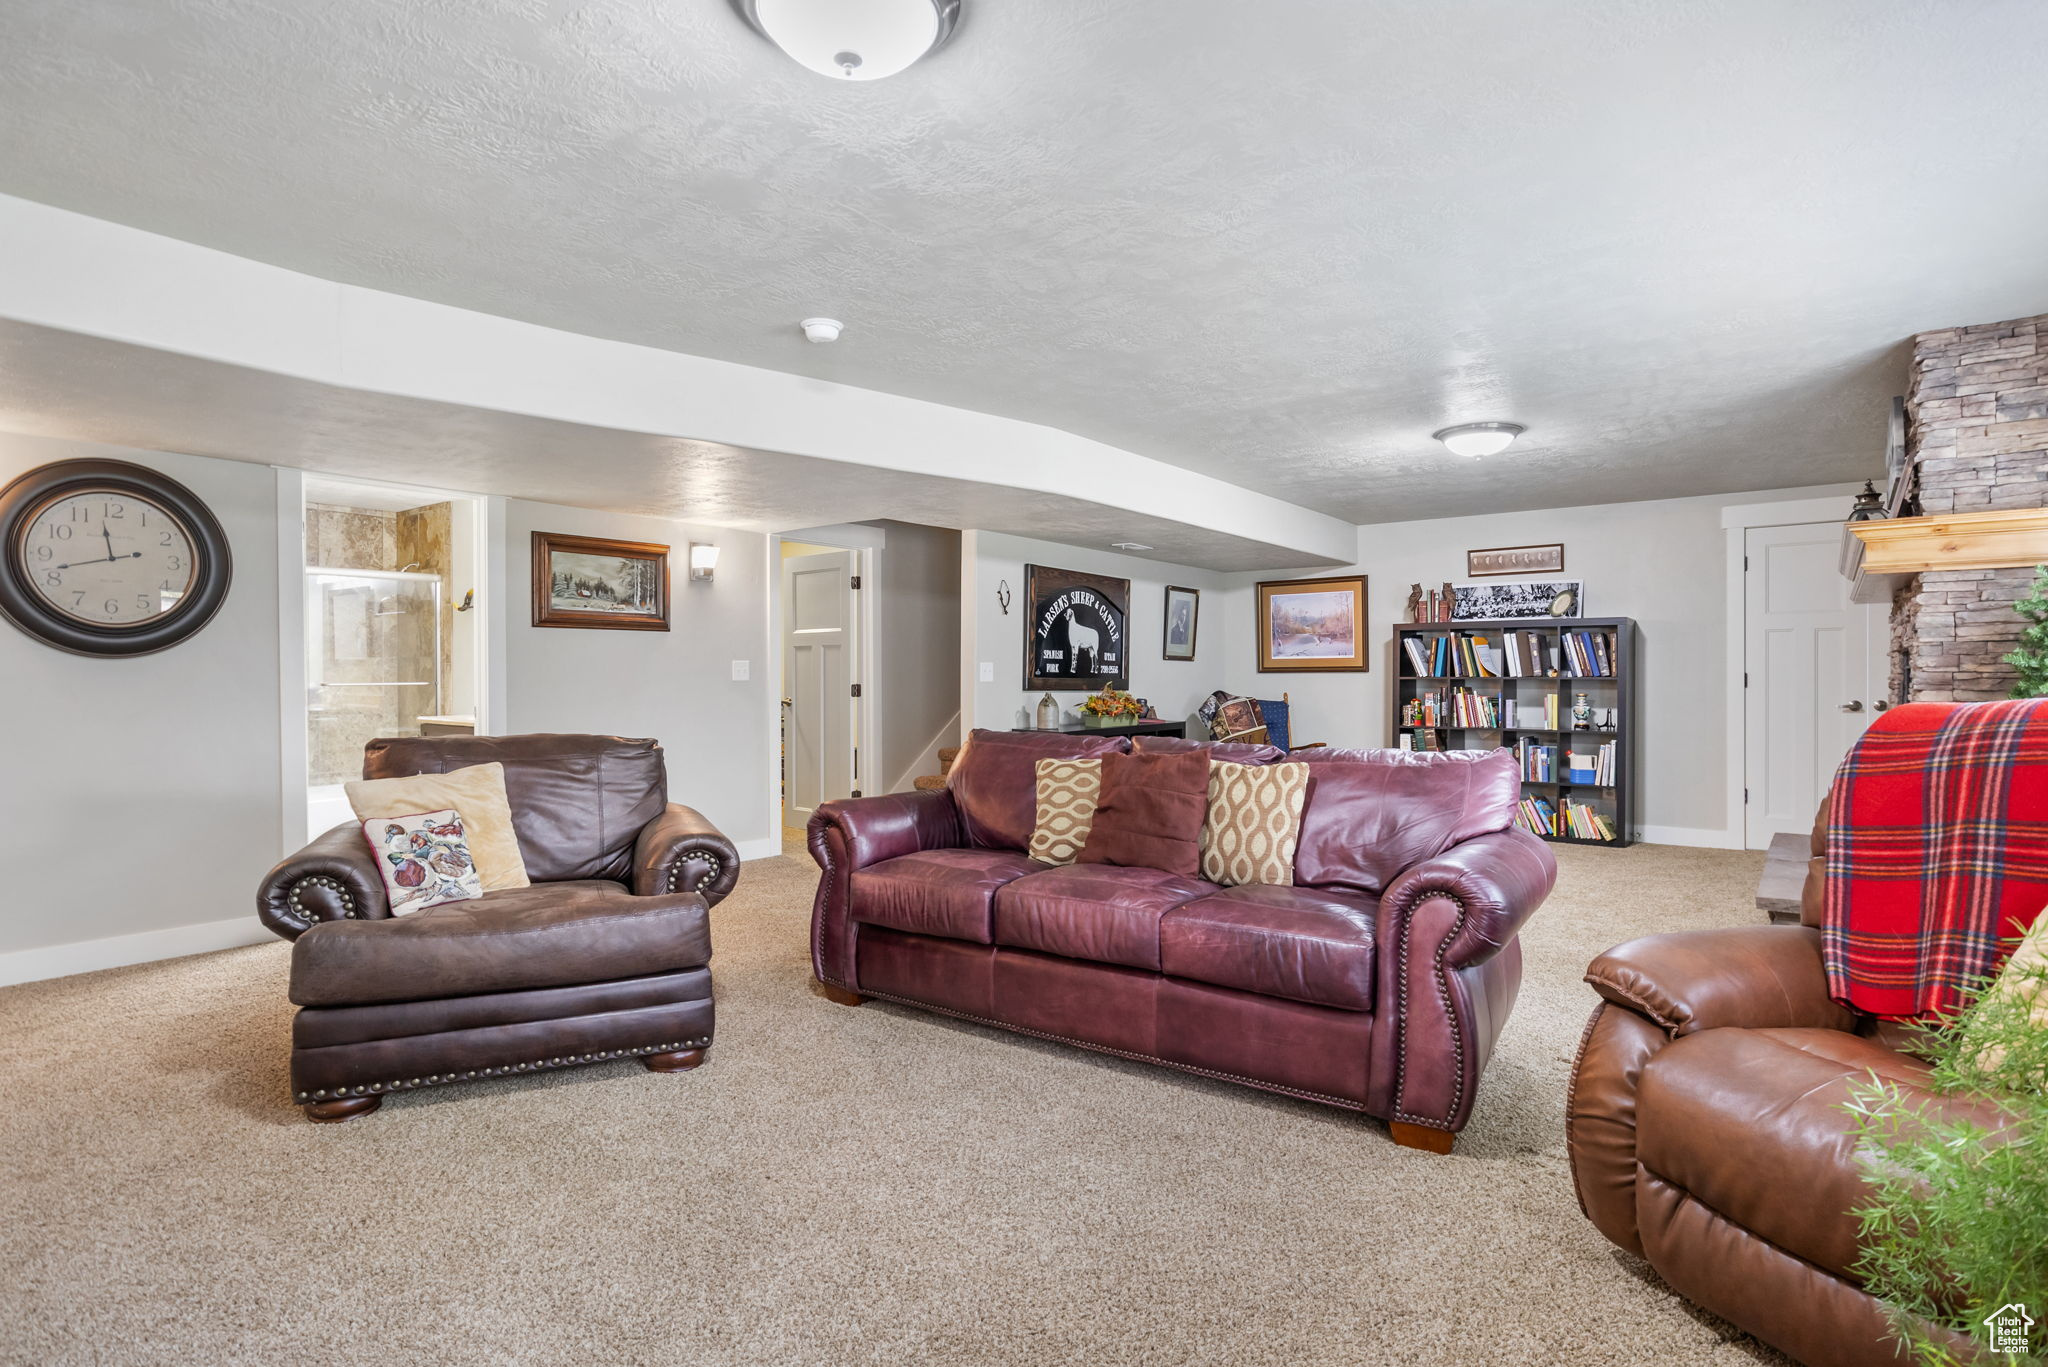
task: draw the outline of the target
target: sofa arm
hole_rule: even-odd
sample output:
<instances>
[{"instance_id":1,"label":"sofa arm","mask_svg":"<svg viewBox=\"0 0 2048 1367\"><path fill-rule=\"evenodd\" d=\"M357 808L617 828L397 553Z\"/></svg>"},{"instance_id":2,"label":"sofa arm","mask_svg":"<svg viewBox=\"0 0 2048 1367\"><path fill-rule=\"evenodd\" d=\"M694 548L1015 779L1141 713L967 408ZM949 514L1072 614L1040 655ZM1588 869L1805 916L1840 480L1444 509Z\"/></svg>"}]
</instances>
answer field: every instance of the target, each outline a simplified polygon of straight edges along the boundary
<instances>
[{"instance_id":1,"label":"sofa arm","mask_svg":"<svg viewBox=\"0 0 2048 1367\"><path fill-rule=\"evenodd\" d=\"M709 906L714 906L734 888L739 876L741 862L735 845L708 820L691 807L670 803L661 815L642 829L636 841L633 869L633 891L643 897L690 891L698 892Z\"/></svg>"},{"instance_id":2,"label":"sofa arm","mask_svg":"<svg viewBox=\"0 0 2048 1367\"><path fill-rule=\"evenodd\" d=\"M1556 864L1547 844L1525 831L1510 829L1467 840L1395 877L1381 898L1376 927L1376 1000L1369 1101L1374 1112L1399 1123L1456 1132L1467 1122L1480 1076L1519 990L1521 958L1516 932L1551 892Z\"/></svg>"},{"instance_id":3,"label":"sofa arm","mask_svg":"<svg viewBox=\"0 0 2048 1367\"><path fill-rule=\"evenodd\" d=\"M351 822L336 826L275 866L264 878L257 896L257 913L263 925L291 941L321 921L388 918L390 913L386 889L374 855L357 824Z\"/></svg>"},{"instance_id":4,"label":"sofa arm","mask_svg":"<svg viewBox=\"0 0 2048 1367\"><path fill-rule=\"evenodd\" d=\"M1604 952L1591 963L1584 978L1605 1000L1635 1012L1674 1038L1707 1028L1815 1028L1852 1031L1858 1026L1855 1013L1829 999L1819 931L1805 926L1770 925L1673 932L1635 939Z\"/></svg>"},{"instance_id":5,"label":"sofa arm","mask_svg":"<svg viewBox=\"0 0 2048 1367\"><path fill-rule=\"evenodd\" d=\"M854 943L851 914L851 877L857 870L880 862L929 849L958 848L966 843L957 807L950 790L934 790L826 802L815 811L808 825L808 848L822 871L813 911L812 952L815 977L826 985L855 990Z\"/></svg>"}]
</instances>

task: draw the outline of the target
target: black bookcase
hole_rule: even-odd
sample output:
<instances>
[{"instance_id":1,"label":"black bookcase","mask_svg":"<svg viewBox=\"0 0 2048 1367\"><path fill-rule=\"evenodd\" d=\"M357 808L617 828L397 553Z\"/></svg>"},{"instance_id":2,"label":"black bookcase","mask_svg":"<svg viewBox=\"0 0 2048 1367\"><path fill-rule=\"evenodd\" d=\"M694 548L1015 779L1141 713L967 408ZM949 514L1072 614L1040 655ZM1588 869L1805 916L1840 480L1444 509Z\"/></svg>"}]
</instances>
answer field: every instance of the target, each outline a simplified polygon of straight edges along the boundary
<instances>
[{"instance_id":1,"label":"black bookcase","mask_svg":"<svg viewBox=\"0 0 2048 1367\"><path fill-rule=\"evenodd\" d=\"M1612 832L1612 839L1536 829L1536 833L1559 843L1628 846L1636 840L1638 641L1634 619L1612 617L1411 623L1394 627L1395 685L1391 691L1390 744L1397 748L1458 750L1508 748L1524 766L1522 793L1525 805L1591 809ZM1575 777L1571 756L1597 757L1602 746L1612 743L1610 772ZM1576 728L1571 714L1580 694L1594 713L1591 728ZM1543 769L1549 752L1546 777L1531 777L1531 770ZM1524 822L1541 826L1542 816L1530 813ZM1416 716L1428 706L1435 714L1429 721Z\"/></svg>"}]
</instances>

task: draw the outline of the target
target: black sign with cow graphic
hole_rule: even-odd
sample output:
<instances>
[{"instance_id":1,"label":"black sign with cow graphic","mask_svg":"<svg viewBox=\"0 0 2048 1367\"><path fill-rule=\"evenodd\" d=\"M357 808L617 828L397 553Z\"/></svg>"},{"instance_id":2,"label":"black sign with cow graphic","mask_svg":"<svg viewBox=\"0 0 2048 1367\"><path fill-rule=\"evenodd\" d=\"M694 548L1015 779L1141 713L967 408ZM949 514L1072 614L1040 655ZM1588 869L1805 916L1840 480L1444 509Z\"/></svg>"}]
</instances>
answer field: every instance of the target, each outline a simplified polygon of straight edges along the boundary
<instances>
[{"instance_id":1,"label":"black sign with cow graphic","mask_svg":"<svg viewBox=\"0 0 2048 1367\"><path fill-rule=\"evenodd\" d=\"M1085 573L1026 565L1026 599L1031 609L1026 621L1024 687L1030 690L1099 690L1104 687L1128 689L1127 616L1130 581Z\"/></svg>"}]
</instances>

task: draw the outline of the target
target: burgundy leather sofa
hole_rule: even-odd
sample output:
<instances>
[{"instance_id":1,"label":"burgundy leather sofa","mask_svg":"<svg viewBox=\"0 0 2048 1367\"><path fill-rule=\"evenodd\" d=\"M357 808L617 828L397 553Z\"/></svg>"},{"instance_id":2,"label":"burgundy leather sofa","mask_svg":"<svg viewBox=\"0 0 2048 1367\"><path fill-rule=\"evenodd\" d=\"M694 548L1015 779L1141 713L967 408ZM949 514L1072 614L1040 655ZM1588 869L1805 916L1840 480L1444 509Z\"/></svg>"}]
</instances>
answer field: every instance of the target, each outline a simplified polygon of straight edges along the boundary
<instances>
[{"instance_id":1,"label":"burgundy leather sofa","mask_svg":"<svg viewBox=\"0 0 2048 1367\"><path fill-rule=\"evenodd\" d=\"M732 843L696 811L667 801L663 751L656 741L580 734L381 739L366 746L364 777L387 778L502 762L514 828L531 885L392 917L378 866L356 822L338 825L271 870L258 892L258 918L293 945L290 996L296 1005L290 1075L294 1098L312 1121L335 1122L375 1109L386 1093L638 1056L654 1072L697 1067L711 1043L714 1020L708 910L736 885L740 862Z\"/></svg>"},{"instance_id":2,"label":"burgundy leather sofa","mask_svg":"<svg viewBox=\"0 0 2048 1367\"><path fill-rule=\"evenodd\" d=\"M1914 1361L1893 1340L1885 1312L1851 1270L1858 1255L1856 1208L1867 1200L1843 1103L1870 1074L1897 1083L1936 1109L1997 1130L2003 1119L1989 1103L1928 1091L1929 1066L1904 1049L1909 1032L1843 1007L1829 998L1819 933L1825 845L1825 820L1815 825L1801 923L1658 934L1616 946L1593 961L1585 978L1599 996L1574 1067L1567 1103L1568 1152L1581 1210L1613 1244L1645 1258L1673 1290L1811 1367L1873 1367ZM1966 1344L1942 1334L1961 1361L1973 1360Z\"/></svg>"},{"instance_id":3,"label":"burgundy leather sofa","mask_svg":"<svg viewBox=\"0 0 2048 1367\"><path fill-rule=\"evenodd\" d=\"M1481 1073L1520 985L1519 927L1551 891L1555 865L1545 843L1510 826L1520 785L1508 754L1321 750L1300 757L1314 766L1292 886L1223 887L1157 870L1089 864L1052 868L1024 855L1035 817L1035 761L1129 751L1129 739L975 732L951 771L948 789L826 803L809 822L808 845L822 870L811 929L814 972L826 995L850 1005L872 996L1386 1118L1398 1143L1445 1153L1470 1115ZM1280 754L1269 747L1218 747L1225 756L1266 763ZM1138 738L1139 751L1191 743Z\"/></svg>"}]
</instances>

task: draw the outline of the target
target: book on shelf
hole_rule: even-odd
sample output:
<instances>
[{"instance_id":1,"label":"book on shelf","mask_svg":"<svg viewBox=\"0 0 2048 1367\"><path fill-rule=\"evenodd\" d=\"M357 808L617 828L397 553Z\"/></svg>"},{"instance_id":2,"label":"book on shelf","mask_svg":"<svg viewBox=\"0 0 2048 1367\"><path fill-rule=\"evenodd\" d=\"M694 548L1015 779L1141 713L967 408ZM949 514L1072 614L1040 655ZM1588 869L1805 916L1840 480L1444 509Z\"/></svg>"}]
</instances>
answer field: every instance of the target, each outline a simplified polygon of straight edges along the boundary
<instances>
[{"instance_id":1,"label":"book on shelf","mask_svg":"<svg viewBox=\"0 0 2048 1367\"><path fill-rule=\"evenodd\" d=\"M1566 799L1554 803L1539 794L1523 797L1517 809L1514 823L1531 834L1570 837L1592 841L1613 842L1616 838L1612 825L1591 806Z\"/></svg>"},{"instance_id":2,"label":"book on shelf","mask_svg":"<svg viewBox=\"0 0 2048 1367\"><path fill-rule=\"evenodd\" d=\"M1570 676L1589 678L1614 677L1614 658L1611 633L1587 630L1570 630L1562 633L1561 640Z\"/></svg>"}]
</instances>

